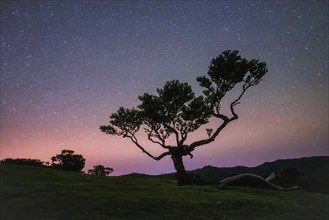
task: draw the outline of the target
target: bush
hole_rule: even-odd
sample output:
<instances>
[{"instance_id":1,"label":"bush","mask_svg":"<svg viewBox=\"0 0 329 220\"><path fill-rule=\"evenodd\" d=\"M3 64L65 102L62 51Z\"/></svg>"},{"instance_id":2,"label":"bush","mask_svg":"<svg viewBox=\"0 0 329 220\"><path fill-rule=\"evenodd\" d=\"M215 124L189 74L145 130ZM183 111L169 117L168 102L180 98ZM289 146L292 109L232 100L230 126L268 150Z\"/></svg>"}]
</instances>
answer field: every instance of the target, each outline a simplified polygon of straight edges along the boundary
<instances>
[{"instance_id":1,"label":"bush","mask_svg":"<svg viewBox=\"0 0 329 220\"><path fill-rule=\"evenodd\" d=\"M114 171L113 168L107 167L106 168L102 165L96 165L98 166L94 166L93 169L89 169L87 172L87 174L91 175L102 176L107 176L113 172Z\"/></svg>"},{"instance_id":2,"label":"bush","mask_svg":"<svg viewBox=\"0 0 329 220\"><path fill-rule=\"evenodd\" d=\"M0 161L0 163L5 164L20 165L31 166L42 167L46 167L46 162L44 162L38 159L33 159L27 158L29 159L23 158L19 158L15 159L11 158L7 158L5 159Z\"/></svg>"}]
</instances>

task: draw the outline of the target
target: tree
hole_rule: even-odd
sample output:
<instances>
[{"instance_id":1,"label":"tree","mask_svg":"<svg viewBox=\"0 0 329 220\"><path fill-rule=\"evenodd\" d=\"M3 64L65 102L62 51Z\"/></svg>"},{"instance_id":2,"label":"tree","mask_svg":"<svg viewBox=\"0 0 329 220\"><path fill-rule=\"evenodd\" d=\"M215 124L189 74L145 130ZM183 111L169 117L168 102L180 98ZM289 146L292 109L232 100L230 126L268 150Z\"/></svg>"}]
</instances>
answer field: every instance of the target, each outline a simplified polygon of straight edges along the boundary
<instances>
[{"instance_id":1,"label":"tree","mask_svg":"<svg viewBox=\"0 0 329 220\"><path fill-rule=\"evenodd\" d=\"M70 150L62 150L61 154L57 154L57 155L52 157L51 159L52 161L52 165L54 168L72 171L76 171L78 172L82 170L84 168L85 164L85 160L82 155L78 154L74 154L74 151Z\"/></svg>"},{"instance_id":2,"label":"tree","mask_svg":"<svg viewBox=\"0 0 329 220\"><path fill-rule=\"evenodd\" d=\"M232 51L228 50L223 52L217 57L211 60L208 72L206 76L197 77L200 86L204 88L203 95L195 96L190 85L175 80L167 82L162 89L157 89L157 95L151 95L147 93L139 97L141 104L136 107L131 109L120 107L117 112L111 114L109 125L100 126L100 130L106 134L115 135L130 139L143 153L155 160L159 160L170 155L177 173L178 185L190 184L192 182L191 177L186 171L183 162L183 157L188 155L192 158L192 152L199 147L211 143L227 125L238 118L235 108L239 103L244 94L249 88L258 84L267 71L266 64L257 60L253 59L249 61L239 55L239 51ZM206 129L207 136L203 139L198 140L188 144L186 142L189 134L197 130L202 126L208 123L211 118L219 119L219 123L214 129L210 128ZM163 148L164 152L158 156L152 155L137 138L137 134L143 128L146 133L149 141ZM229 115L222 113L221 102L224 96L237 85L241 86L241 90L238 96L229 104ZM168 144L172 137L175 140L173 144Z\"/></svg>"},{"instance_id":3,"label":"tree","mask_svg":"<svg viewBox=\"0 0 329 220\"><path fill-rule=\"evenodd\" d=\"M98 166L94 166L93 169L90 169L86 172L90 175L103 176L107 176L109 175L114 171L113 168L107 167L102 166L104 165L96 165Z\"/></svg>"},{"instance_id":4,"label":"tree","mask_svg":"<svg viewBox=\"0 0 329 220\"><path fill-rule=\"evenodd\" d=\"M29 166L44 167L46 166L46 162L44 162L38 159L22 158L13 159L11 158L5 158L5 159L0 161L0 163L7 164L20 165Z\"/></svg>"}]
</instances>

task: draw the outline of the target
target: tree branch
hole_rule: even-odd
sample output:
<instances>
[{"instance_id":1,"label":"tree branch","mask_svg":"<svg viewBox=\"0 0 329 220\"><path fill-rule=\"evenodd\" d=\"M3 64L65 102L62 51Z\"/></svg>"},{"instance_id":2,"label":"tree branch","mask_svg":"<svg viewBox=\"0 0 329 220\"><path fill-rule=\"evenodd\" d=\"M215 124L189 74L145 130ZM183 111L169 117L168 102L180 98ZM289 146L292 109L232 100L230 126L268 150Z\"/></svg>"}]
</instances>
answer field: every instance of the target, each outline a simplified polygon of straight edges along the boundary
<instances>
[{"instance_id":1,"label":"tree branch","mask_svg":"<svg viewBox=\"0 0 329 220\"><path fill-rule=\"evenodd\" d=\"M185 128L184 131L179 132L181 133L181 136L183 138L179 141L178 146L182 146L187 138L188 133Z\"/></svg>"},{"instance_id":2,"label":"tree branch","mask_svg":"<svg viewBox=\"0 0 329 220\"><path fill-rule=\"evenodd\" d=\"M153 159L158 161L165 157L166 156L171 155L170 151L162 153L162 154L157 157L154 156L144 149L138 142L138 141L135 136L125 136L129 138L130 138L133 143L144 153Z\"/></svg>"},{"instance_id":3,"label":"tree branch","mask_svg":"<svg viewBox=\"0 0 329 220\"><path fill-rule=\"evenodd\" d=\"M243 89L241 93L236 100L233 101L230 105L230 109L233 116L234 117L230 118L230 120L234 120L238 119L238 115L236 113L234 109L234 105L235 106L239 104L241 103L239 102L242 97L246 91L247 89L251 87L251 85L247 84L249 85L245 84L244 86L243 84Z\"/></svg>"},{"instance_id":4,"label":"tree branch","mask_svg":"<svg viewBox=\"0 0 329 220\"><path fill-rule=\"evenodd\" d=\"M163 123L164 127L168 129L175 134L177 145L179 144L179 135L178 131L174 128L170 126L165 123L164 124Z\"/></svg>"},{"instance_id":5,"label":"tree branch","mask_svg":"<svg viewBox=\"0 0 329 220\"><path fill-rule=\"evenodd\" d=\"M148 140L149 140L153 143L157 144L164 148L165 148L164 145L165 147L164 143L160 143L160 142L153 139L152 140L152 135L150 132L148 135Z\"/></svg>"},{"instance_id":6,"label":"tree branch","mask_svg":"<svg viewBox=\"0 0 329 220\"><path fill-rule=\"evenodd\" d=\"M218 135L226 126L228 124L233 120L230 119L228 120L224 120L223 122L209 138L197 141L196 141L192 143L188 146L189 151L191 152L197 147L208 144L214 141Z\"/></svg>"},{"instance_id":7,"label":"tree branch","mask_svg":"<svg viewBox=\"0 0 329 220\"><path fill-rule=\"evenodd\" d=\"M219 112L217 113L212 113L213 116L221 119L224 121L229 120L229 118L225 115L219 113Z\"/></svg>"},{"instance_id":8,"label":"tree branch","mask_svg":"<svg viewBox=\"0 0 329 220\"><path fill-rule=\"evenodd\" d=\"M144 128L144 129L148 134L148 140L149 140L153 143L157 144L164 148L166 148L165 143L165 139L161 137L161 136L157 130L158 129L155 129L152 125L152 128L150 129ZM152 137L156 137L159 141L154 140ZM155 132L155 134L152 133ZM160 141L162 142L159 142Z\"/></svg>"},{"instance_id":9,"label":"tree branch","mask_svg":"<svg viewBox=\"0 0 329 220\"><path fill-rule=\"evenodd\" d=\"M185 140L186 141L188 134L190 131L189 129L191 128L191 124L187 123L189 122L183 122L185 123L181 124L179 131L181 138L181 140L179 140L178 146L180 146L184 145Z\"/></svg>"}]
</instances>

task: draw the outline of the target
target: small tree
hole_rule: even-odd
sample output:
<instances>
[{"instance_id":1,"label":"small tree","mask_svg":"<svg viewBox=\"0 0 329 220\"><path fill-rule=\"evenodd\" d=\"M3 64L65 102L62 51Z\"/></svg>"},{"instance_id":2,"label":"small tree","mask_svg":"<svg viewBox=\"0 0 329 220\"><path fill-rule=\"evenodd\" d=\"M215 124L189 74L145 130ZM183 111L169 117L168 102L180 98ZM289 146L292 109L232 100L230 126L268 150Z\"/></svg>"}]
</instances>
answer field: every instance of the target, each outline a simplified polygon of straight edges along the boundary
<instances>
[{"instance_id":1,"label":"small tree","mask_svg":"<svg viewBox=\"0 0 329 220\"><path fill-rule=\"evenodd\" d=\"M86 172L90 175L101 176L107 176L109 175L114 171L113 168L107 167L102 166L104 165L96 165L98 166L94 166L93 169L90 169Z\"/></svg>"},{"instance_id":2,"label":"small tree","mask_svg":"<svg viewBox=\"0 0 329 220\"><path fill-rule=\"evenodd\" d=\"M54 156L51 158L52 162L52 167L59 169L67 170L71 171L75 171L79 172L80 171L84 168L85 164L85 160L82 155L78 154L74 154L74 151L70 150L62 150L61 154L56 154L58 155Z\"/></svg>"},{"instance_id":3,"label":"small tree","mask_svg":"<svg viewBox=\"0 0 329 220\"><path fill-rule=\"evenodd\" d=\"M130 109L122 107L116 112L111 115L109 125L99 127L101 131L107 134L116 135L129 139L144 153L155 160L160 160L167 156L171 156L175 168L177 172L178 184L183 185L192 183L191 176L187 174L183 162L183 157L188 155L192 158L192 153L196 148L210 143L215 140L219 133L230 123L238 118L235 108L239 103L244 94L249 88L258 84L267 71L266 64L253 59L249 61L241 57L238 51L231 51L229 50L222 53L211 61L207 75L196 78L202 88L204 87L203 96L195 96L190 85L174 80L166 83L162 89L157 89L157 95L151 95L146 93L139 97L141 104L134 108ZM220 120L219 124L214 129L210 128L206 129L206 137L188 144L186 142L189 134L197 130L203 125L207 124L210 118L216 118ZM147 135L149 141L163 148L164 152L158 156L151 155L137 138L137 133L142 126ZM237 97L229 104L230 116L221 112L221 102L223 97L237 85L241 85L241 91ZM175 139L174 144L167 144L171 136Z\"/></svg>"}]
</instances>

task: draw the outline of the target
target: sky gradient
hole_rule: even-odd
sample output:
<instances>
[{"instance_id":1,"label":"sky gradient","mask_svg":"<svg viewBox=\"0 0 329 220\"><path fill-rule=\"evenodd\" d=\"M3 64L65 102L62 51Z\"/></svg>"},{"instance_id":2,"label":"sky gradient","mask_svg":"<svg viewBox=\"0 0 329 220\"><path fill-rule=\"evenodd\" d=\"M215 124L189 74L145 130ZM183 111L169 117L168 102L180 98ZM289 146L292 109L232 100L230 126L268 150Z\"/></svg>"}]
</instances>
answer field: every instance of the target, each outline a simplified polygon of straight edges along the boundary
<instances>
[{"instance_id":1,"label":"sky gradient","mask_svg":"<svg viewBox=\"0 0 329 220\"><path fill-rule=\"evenodd\" d=\"M266 62L269 70L260 84L250 89L236 110L240 118L224 129L214 143L196 149L193 159L184 158L186 169L190 170L209 165L223 167L240 165L251 166L278 159L320 155L328 155L328 1L1 1L1 141L0 158L35 158L47 161L63 149L70 149L86 157L86 169L99 164L114 168L114 175L136 172L157 174L175 171L169 157L159 162L153 160L144 154L127 139L106 135L99 130L99 126L107 124L110 115L121 106L130 108L139 104L137 96L147 92L153 94L169 80L177 79L190 84L197 95L202 93L196 81L196 76L206 75L211 58L228 49L239 50L242 57ZM190 142L207 134L203 129L191 136ZM155 154L162 153L161 149L150 146L149 151ZM227 95L227 100L233 100L234 92ZM217 121L210 121L213 126Z\"/></svg>"}]
</instances>

